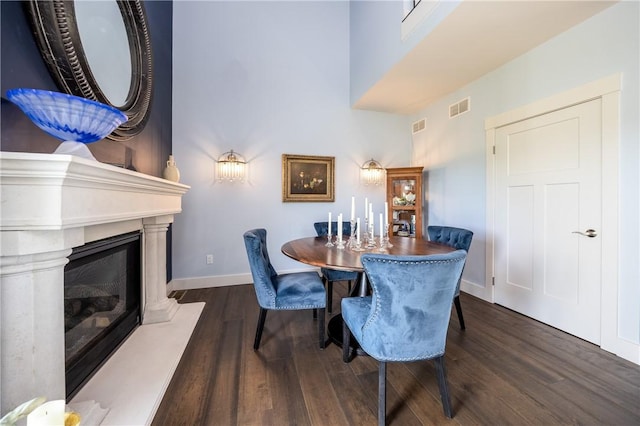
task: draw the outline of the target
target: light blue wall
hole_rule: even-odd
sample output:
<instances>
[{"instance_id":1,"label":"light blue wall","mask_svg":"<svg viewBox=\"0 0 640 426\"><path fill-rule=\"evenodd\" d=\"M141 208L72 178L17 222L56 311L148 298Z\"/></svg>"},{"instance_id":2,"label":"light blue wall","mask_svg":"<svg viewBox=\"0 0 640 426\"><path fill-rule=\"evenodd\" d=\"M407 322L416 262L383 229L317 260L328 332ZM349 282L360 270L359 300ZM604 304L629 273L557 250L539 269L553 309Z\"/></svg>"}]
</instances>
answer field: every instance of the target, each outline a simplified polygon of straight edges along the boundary
<instances>
[{"instance_id":1,"label":"light blue wall","mask_svg":"<svg viewBox=\"0 0 640 426\"><path fill-rule=\"evenodd\" d=\"M640 182L639 120L640 114L640 39L639 26L640 7L638 2L621 2L444 98L414 116L414 120L423 117L427 118L427 130L415 137L416 150L422 153L415 161L424 165L428 172L428 222L458 224L474 230L475 235L465 270L465 279L477 283L484 283L486 186L485 177L486 170L484 119L619 72L623 73L623 88L621 96L620 187L620 214L619 323L621 336L635 342L640 341L640 272L639 268ZM471 96L471 111L451 121L447 115L449 105L467 96Z\"/></svg>"},{"instance_id":2,"label":"light blue wall","mask_svg":"<svg viewBox=\"0 0 640 426\"><path fill-rule=\"evenodd\" d=\"M181 181L192 187L183 199L183 212L175 218L173 237L173 279L200 277L222 278L250 272L241 234L254 226L268 229L269 250L275 267L280 271L306 267L283 256L280 252L281 245L288 240L314 234L312 222L326 219L328 212L349 214L351 196L357 196L359 207L367 196L382 211L385 187L366 187L359 184L359 166L372 156L387 167L409 166L411 153L410 118L381 113L350 110L349 98L349 2L203 2L175 1L174 6L174 30L173 152L182 175ZM282 153L293 154L336 156L336 203L282 203L281 198L281 157ZM214 159L232 148L250 160L250 179L246 184L220 184L214 180ZM206 254L214 254L214 265L205 265Z\"/></svg>"},{"instance_id":3,"label":"light blue wall","mask_svg":"<svg viewBox=\"0 0 640 426\"><path fill-rule=\"evenodd\" d=\"M263 226L269 229L270 250L277 270L302 268L279 253L282 242L312 233L311 222L325 219L327 211L348 213L350 196L367 197L380 204L384 199L384 189L360 186L356 168L372 156L390 168L411 163L410 122L426 116L427 128L414 142L422 156L412 159L427 168L428 222L453 223L473 229L476 234L465 272L465 280L480 283L484 281L486 188L484 119L618 72L623 72L620 161L620 331L631 341L638 342L640 334L640 228L639 74L639 3L622 2L439 101L410 118L349 109L355 91L366 91L404 52L392 43L379 56L386 59L376 63L375 48L384 45L374 27L360 25L358 4L343 2L191 2L179 0L174 3L174 154L182 173L182 182L193 186L184 199L184 210L174 225L174 278L221 277L249 273L240 234L250 227ZM336 156L336 203L282 203L280 174L282 153ZM220 184L214 181L214 159L232 147L250 159L250 180L244 184ZM447 105L471 95L471 111L455 120L447 119ZM377 12L388 10L392 2L370 2ZM205 265L205 254L214 254L214 265ZM419 27L416 38L426 26Z\"/></svg>"},{"instance_id":4,"label":"light blue wall","mask_svg":"<svg viewBox=\"0 0 640 426\"><path fill-rule=\"evenodd\" d=\"M460 4L461 0L449 0L441 3L420 23L413 30L403 42L401 38L401 28L403 13L403 2L399 0L350 0L350 54L351 104L355 103L397 63L408 53L450 13Z\"/></svg>"}]
</instances>

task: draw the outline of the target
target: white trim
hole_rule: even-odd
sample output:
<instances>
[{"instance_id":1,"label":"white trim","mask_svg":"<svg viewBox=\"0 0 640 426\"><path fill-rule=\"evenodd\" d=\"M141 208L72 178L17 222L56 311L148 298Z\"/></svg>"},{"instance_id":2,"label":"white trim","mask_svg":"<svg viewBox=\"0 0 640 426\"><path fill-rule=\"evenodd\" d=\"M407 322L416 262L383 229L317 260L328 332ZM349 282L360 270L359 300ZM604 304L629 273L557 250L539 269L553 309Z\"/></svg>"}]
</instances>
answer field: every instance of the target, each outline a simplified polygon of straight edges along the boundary
<instances>
[{"instance_id":1,"label":"white trim","mask_svg":"<svg viewBox=\"0 0 640 426\"><path fill-rule=\"evenodd\" d=\"M440 1L420 1L404 19L401 24L401 40L405 41L414 29L430 15L435 11L440 4Z\"/></svg>"},{"instance_id":2,"label":"white trim","mask_svg":"<svg viewBox=\"0 0 640 426\"><path fill-rule=\"evenodd\" d=\"M487 161L486 170L486 219L485 230L487 238L485 244L485 291L482 298L494 304L494 260L494 246L493 242L494 228L494 219L495 211L494 207L495 199L495 154L494 150L495 144L495 128L486 129L486 157Z\"/></svg>"},{"instance_id":3,"label":"white trim","mask_svg":"<svg viewBox=\"0 0 640 426\"><path fill-rule=\"evenodd\" d=\"M488 301L492 302L493 301L486 298L487 289L484 285L472 282L462 279L460 288L463 292Z\"/></svg>"},{"instance_id":4,"label":"white trim","mask_svg":"<svg viewBox=\"0 0 640 426\"><path fill-rule=\"evenodd\" d=\"M640 365L640 345L621 338L618 332L618 264L619 205L618 194L619 146L620 140L619 126L620 92L622 86L622 74L618 73L610 76L552 96L490 118L485 119L487 159L487 176L486 199L487 203L486 278L488 286L493 275L494 261L494 251L495 178L494 174L495 162L493 151L495 143L495 129L510 124L574 105L598 98L602 99L602 230L602 258L601 335L601 348Z\"/></svg>"},{"instance_id":5,"label":"white trim","mask_svg":"<svg viewBox=\"0 0 640 426\"><path fill-rule=\"evenodd\" d=\"M186 278L172 279L167 288L168 292L180 290L185 290L205 288L219 287L248 284L253 282L251 274L239 274L237 275L215 276L202 277Z\"/></svg>"},{"instance_id":6,"label":"white trim","mask_svg":"<svg viewBox=\"0 0 640 426\"><path fill-rule=\"evenodd\" d=\"M252 284L253 280L251 273L245 273L243 274L226 275L186 278L177 278L172 280L167 286L167 294L172 291L219 287ZM283 274L300 272L319 271L319 268L304 268L296 269L281 271L278 274Z\"/></svg>"}]
</instances>

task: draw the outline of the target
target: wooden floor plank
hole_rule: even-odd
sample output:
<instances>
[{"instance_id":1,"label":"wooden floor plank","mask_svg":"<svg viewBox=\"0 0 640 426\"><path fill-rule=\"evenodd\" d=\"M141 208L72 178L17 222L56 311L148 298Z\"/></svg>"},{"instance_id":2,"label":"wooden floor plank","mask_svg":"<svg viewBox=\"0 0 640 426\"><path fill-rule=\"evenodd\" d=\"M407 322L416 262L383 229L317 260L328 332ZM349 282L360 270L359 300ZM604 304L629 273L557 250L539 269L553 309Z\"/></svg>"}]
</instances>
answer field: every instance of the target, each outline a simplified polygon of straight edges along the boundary
<instances>
[{"instance_id":1,"label":"wooden floor plank","mask_svg":"<svg viewBox=\"0 0 640 426\"><path fill-rule=\"evenodd\" d=\"M488 303L463 293L461 299L467 330L461 331L454 311L450 323L445 358L454 413L454 419L446 419L442 411L434 369L431 362L389 363L387 369L387 420L389 425L476 425L480 424L525 425L560 424L629 425L640 424L640 367L603 351L596 346L499 306ZM309 311L269 311L260 348L254 352L252 345L259 310L252 285L185 291L179 303L204 301L206 305L186 350L153 421L153 425L371 425L377 422L377 360L359 355L348 364L342 363L342 350L333 344L321 351L317 344L317 323ZM334 286L334 315L340 311L340 298L346 294L346 287L339 283Z\"/></svg>"},{"instance_id":2,"label":"wooden floor plank","mask_svg":"<svg viewBox=\"0 0 640 426\"><path fill-rule=\"evenodd\" d=\"M333 389L337 397L338 403L334 409L339 409L343 414L346 420L345 424L353 425L362 424L376 424L376 412L371 410L368 405L371 399L371 395L364 392L357 377L351 368L352 363L346 363L342 362L342 349L334 345L331 345L325 349L326 356L318 357L321 366L326 371Z\"/></svg>"},{"instance_id":3,"label":"wooden floor plank","mask_svg":"<svg viewBox=\"0 0 640 426\"><path fill-rule=\"evenodd\" d=\"M312 424L324 425L341 424L346 424L347 420L342 410L336 410L335 407L339 406L339 400L332 386L326 370L318 367L321 363L320 358L324 357L324 353L315 349L304 352L300 352L300 356L296 356L294 360L298 377L309 416Z\"/></svg>"},{"instance_id":4,"label":"wooden floor plank","mask_svg":"<svg viewBox=\"0 0 640 426\"><path fill-rule=\"evenodd\" d=\"M188 291L182 299L181 303L204 301L206 304L188 345L176 370L168 389L174 397L173 404L161 404L156 413L155 419L163 419L162 423L155 424L205 424L205 412L210 402L208 374L216 369L215 365L216 361L214 350L213 352L209 346L205 351L202 342L219 341L221 336L217 327L212 329L208 327L217 322L217 318L223 307L227 292L222 289L216 292L209 292L197 290ZM176 406L181 408L176 411Z\"/></svg>"},{"instance_id":5,"label":"wooden floor plank","mask_svg":"<svg viewBox=\"0 0 640 426\"><path fill-rule=\"evenodd\" d=\"M206 424L226 425L235 424L237 417L239 394L240 368L241 358L236 355L241 352L242 338L242 321L224 321L219 344L212 344L211 349L217 359L215 371L210 372L209 391L210 398L205 417Z\"/></svg>"},{"instance_id":6,"label":"wooden floor plank","mask_svg":"<svg viewBox=\"0 0 640 426\"><path fill-rule=\"evenodd\" d=\"M392 403L398 405L403 404L410 408L423 425L439 425L448 420L444 414L438 387L436 375L434 368L424 376L431 376L430 380L421 382L417 377L413 375L411 370L405 365L397 363L388 363L387 370L387 386L393 388L398 396L398 400ZM429 361L414 362L415 366L428 364ZM394 410L390 405L389 410Z\"/></svg>"},{"instance_id":7,"label":"wooden floor plank","mask_svg":"<svg viewBox=\"0 0 640 426\"><path fill-rule=\"evenodd\" d=\"M240 357L242 361L240 373L238 411L238 424L243 425L248 425L261 424L270 413L273 408L273 401L271 397L272 390L268 384L268 372L265 359L260 351L255 351L251 348L240 348ZM245 345L247 340L251 341L255 334L257 315L253 315L245 313L243 324L243 333Z\"/></svg>"},{"instance_id":8,"label":"wooden floor plank","mask_svg":"<svg viewBox=\"0 0 640 426\"><path fill-rule=\"evenodd\" d=\"M295 367L291 359L281 358L268 362L267 366L269 373L268 385L273 388L272 395L274 401L273 414L274 425L309 425L311 424L307 410L304 402L304 398Z\"/></svg>"}]
</instances>

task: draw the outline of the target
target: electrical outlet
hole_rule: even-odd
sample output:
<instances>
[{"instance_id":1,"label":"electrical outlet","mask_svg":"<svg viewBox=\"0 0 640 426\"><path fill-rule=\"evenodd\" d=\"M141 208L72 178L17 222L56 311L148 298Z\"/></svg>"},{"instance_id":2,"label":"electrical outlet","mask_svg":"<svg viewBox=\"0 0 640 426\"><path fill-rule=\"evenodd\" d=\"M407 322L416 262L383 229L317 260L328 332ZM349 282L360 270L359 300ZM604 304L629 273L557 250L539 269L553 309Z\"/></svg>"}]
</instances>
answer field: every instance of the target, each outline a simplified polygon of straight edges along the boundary
<instances>
[{"instance_id":1,"label":"electrical outlet","mask_svg":"<svg viewBox=\"0 0 640 426\"><path fill-rule=\"evenodd\" d=\"M213 256L212 254L208 254L207 256L206 254L206 264L213 264Z\"/></svg>"}]
</instances>

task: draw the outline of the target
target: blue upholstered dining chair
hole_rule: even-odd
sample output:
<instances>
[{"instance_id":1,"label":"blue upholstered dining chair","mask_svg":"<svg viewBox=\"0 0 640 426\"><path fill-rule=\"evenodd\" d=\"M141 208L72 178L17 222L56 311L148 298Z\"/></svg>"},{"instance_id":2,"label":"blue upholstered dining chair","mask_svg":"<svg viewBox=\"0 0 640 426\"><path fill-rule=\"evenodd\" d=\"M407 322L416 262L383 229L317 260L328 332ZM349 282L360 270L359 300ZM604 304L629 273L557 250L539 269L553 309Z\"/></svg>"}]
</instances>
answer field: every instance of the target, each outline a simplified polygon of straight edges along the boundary
<instances>
[{"instance_id":1,"label":"blue upholstered dining chair","mask_svg":"<svg viewBox=\"0 0 640 426\"><path fill-rule=\"evenodd\" d=\"M348 285L348 293L350 293L352 284L357 278L357 272L343 271L326 268L321 268L321 272L323 281L326 285L327 299L327 309L329 313L332 313L333 282L340 281L347 281ZM314 226L317 236L326 236L328 233L328 222L315 222ZM343 222L342 227L343 238L348 238L351 233L351 227L350 222ZM332 235L337 235L337 222L332 222Z\"/></svg>"},{"instance_id":2,"label":"blue upholstered dining chair","mask_svg":"<svg viewBox=\"0 0 640 426\"><path fill-rule=\"evenodd\" d=\"M343 362L349 362L351 356L350 339L353 334L363 351L379 362L378 425L384 425L386 418L386 363L392 361L403 362L434 359L440 394L445 415L451 419L452 414L444 361L445 346L453 296L466 259L466 252L461 250L445 254L418 256L401 256L366 253L360 257L372 289L372 296L343 298L341 303L343 322Z\"/></svg>"},{"instance_id":3,"label":"blue upholstered dining chair","mask_svg":"<svg viewBox=\"0 0 640 426\"><path fill-rule=\"evenodd\" d=\"M325 315L326 297L324 286L320 277L316 272L299 272L279 275L272 266L268 253L266 239L267 233L265 229L254 229L243 233L244 240L253 280L254 287L260 309L259 318L254 343L254 351L259 348L262 333L268 310L298 310L313 309L318 315L319 346L322 350L325 345L324 331L325 325L324 319Z\"/></svg>"},{"instance_id":4,"label":"blue upholstered dining chair","mask_svg":"<svg viewBox=\"0 0 640 426\"><path fill-rule=\"evenodd\" d=\"M461 249L466 251L468 253L473 236L473 232L467 229L444 226L428 226L427 230L429 241L431 241L447 245L457 250ZM457 284L454 298L454 302L461 330L466 329L465 325L459 297L460 293L460 279Z\"/></svg>"}]
</instances>

